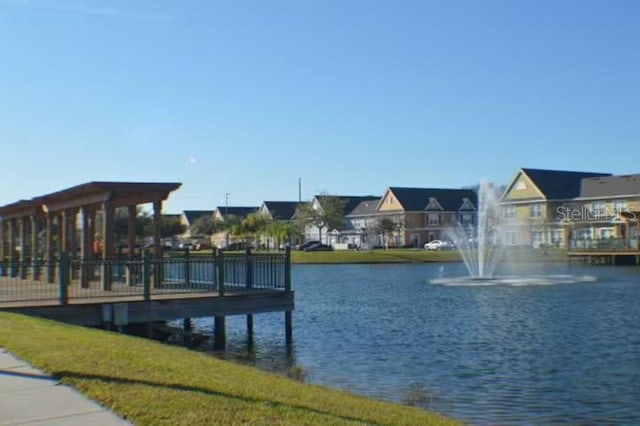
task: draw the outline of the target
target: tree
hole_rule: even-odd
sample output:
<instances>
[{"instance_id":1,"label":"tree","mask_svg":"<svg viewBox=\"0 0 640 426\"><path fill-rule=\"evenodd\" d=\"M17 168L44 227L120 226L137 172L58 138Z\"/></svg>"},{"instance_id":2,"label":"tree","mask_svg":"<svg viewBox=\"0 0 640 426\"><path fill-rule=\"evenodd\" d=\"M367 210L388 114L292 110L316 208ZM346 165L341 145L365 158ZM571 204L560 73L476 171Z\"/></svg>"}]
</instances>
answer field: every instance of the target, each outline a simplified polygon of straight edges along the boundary
<instances>
[{"instance_id":1,"label":"tree","mask_svg":"<svg viewBox=\"0 0 640 426\"><path fill-rule=\"evenodd\" d=\"M312 202L308 202L300 206L296 214L296 221L300 224L302 229L308 226L315 226L318 230L319 241L322 241L322 231L324 228L331 229L342 229L344 225L344 202L340 198L330 195L324 194L316 197L318 204Z\"/></svg>"},{"instance_id":2,"label":"tree","mask_svg":"<svg viewBox=\"0 0 640 426\"><path fill-rule=\"evenodd\" d=\"M170 217L162 216L161 221L161 237L164 238L174 237L185 233L187 227L182 223L178 217Z\"/></svg>"},{"instance_id":3,"label":"tree","mask_svg":"<svg viewBox=\"0 0 640 426\"><path fill-rule=\"evenodd\" d=\"M399 230L400 228L399 224L394 221L388 217L383 217L377 221L375 228L378 233L383 235L385 242L385 248L388 248L387 240L388 236L392 236L395 232Z\"/></svg>"},{"instance_id":4,"label":"tree","mask_svg":"<svg viewBox=\"0 0 640 426\"><path fill-rule=\"evenodd\" d=\"M198 236L207 236L210 241L212 235L224 229L224 225L222 221L214 220L212 216L205 215L200 217L196 218L191 226L191 234Z\"/></svg>"},{"instance_id":5,"label":"tree","mask_svg":"<svg viewBox=\"0 0 640 426\"><path fill-rule=\"evenodd\" d=\"M268 225L270 221L270 219L263 215L256 213L250 213L242 220L241 225L244 235L252 240L256 240L258 236L265 233Z\"/></svg>"},{"instance_id":6,"label":"tree","mask_svg":"<svg viewBox=\"0 0 640 426\"><path fill-rule=\"evenodd\" d=\"M119 208L115 210L114 217L113 228L116 239L119 240L126 239L128 235L129 212L127 208ZM140 237L144 237L152 235L152 219L147 211L145 211L138 207L136 211L135 230L135 236Z\"/></svg>"}]
</instances>

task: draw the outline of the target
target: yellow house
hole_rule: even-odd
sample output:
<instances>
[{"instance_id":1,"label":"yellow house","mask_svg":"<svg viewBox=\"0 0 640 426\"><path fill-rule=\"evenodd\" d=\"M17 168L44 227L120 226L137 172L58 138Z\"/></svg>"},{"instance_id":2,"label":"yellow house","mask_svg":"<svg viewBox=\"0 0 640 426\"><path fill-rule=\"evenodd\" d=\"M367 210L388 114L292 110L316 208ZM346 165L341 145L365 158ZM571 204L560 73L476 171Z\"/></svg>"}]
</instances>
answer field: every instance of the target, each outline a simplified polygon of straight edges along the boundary
<instances>
[{"instance_id":1,"label":"yellow house","mask_svg":"<svg viewBox=\"0 0 640 426\"><path fill-rule=\"evenodd\" d=\"M548 244L559 247L566 247L568 240L573 239L568 224L567 211L573 211L577 199L581 194L582 183L584 179L607 177L611 174L569 171L522 168L516 174L506 188L501 199L502 216L501 237L506 245L536 247L542 244Z\"/></svg>"},{"instance_id":2,"label":"yellow house","mask_svg":"<svg viewBox=\"0 0 640 426\"><path fill-rule=\"evenodd\" d=\"M475 191L471 189L415 188L397 187L389 187L385 192L377 207L377 215L379 219L385 217L391 219L396 225L396 229L387 239L386 243L390 246L401 246L422 247L424 243L439 239L447 239L446 230L460 223L467 225L475 225L477 196Z\"/></svg>"}]
</instances>

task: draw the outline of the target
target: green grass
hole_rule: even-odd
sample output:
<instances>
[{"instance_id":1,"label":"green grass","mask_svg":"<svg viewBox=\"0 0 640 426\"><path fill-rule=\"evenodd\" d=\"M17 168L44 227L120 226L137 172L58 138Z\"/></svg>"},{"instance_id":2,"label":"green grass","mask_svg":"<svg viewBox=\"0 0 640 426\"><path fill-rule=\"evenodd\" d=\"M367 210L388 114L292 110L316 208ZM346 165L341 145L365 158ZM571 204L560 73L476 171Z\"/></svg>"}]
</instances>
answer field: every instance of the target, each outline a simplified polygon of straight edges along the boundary
<instances>
[{"instance_id":1,"label":"green grass","mask_svg":"<svg viewBox=\"0 0 640 426\"><path fill-rule=\"evenodd\" d=\"M395 425L441 425L458 424L454 421L416 408L373 400L339 391L302 383L252 368L216 359L204 354L139 338L63 324L41 319L0 312L0 346L51 374L138 425L266 425L329 425L358 424Z\"/></svg>"},{"instance_id":2,"label":"green grass","mask_svg":"<svg viewBox=\"0 0 640 426\"><path fill-rule=\"evenodd\" d=\"M457 251L452 250L448 251L431 251L416 249L391 249L387 250L359 251L340 251L318 252L291 251L291 259L293 264L326 264L349 263L409 263L438 262L459 261L460 257Z\"/></svg>"}]
</instances>

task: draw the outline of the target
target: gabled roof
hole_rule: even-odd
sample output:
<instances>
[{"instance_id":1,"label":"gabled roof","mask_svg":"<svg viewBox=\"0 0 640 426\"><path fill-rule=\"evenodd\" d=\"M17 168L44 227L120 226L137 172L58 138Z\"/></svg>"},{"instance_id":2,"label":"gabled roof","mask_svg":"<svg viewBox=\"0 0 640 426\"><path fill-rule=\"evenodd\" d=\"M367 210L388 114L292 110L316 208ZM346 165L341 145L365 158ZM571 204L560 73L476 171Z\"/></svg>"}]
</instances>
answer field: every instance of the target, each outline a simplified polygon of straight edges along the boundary
<instances>
[{"instance_id":1,"label":"gabled roof","mask_svg":"<svg viewBox=\"0 0 640 426\"><path fill-rule=\"evenodd\" d=\"M578 197L580 194L582 179L596 177L612 176L608 173L598 173L573 171L551 170L523 168L521 169L544 195L548 199L566 199Z\"/></svg>"},{"instance_id":2,"label":"gabled roof","mask_svg":"<svg viewBox=\"0 0 640 426\"><path fill-rule=\"evenodd\" d=\"M301 203L292 201L264 201L263 204L269 212L274 220L292 220L295 214L298 207Z\"/></svg>"},{"instance_id":3,"label":"gabled roof","mask_svg":"<svg viewBox=\"0 0 640 426\"><path fill-rule=\"evenodd\" d=\"M609 176L588 178L581 180L581 185L580 198L590 198L594 197L601 198L632 195L640 196L640 174L631 174L633 175Z\"/></svg>"},{"instance_id":4,"label":"gabled roof","mask_svg":"<svg viewBox=\"0 0 640 426\"><path fill-rule=\"evenodd\" d=\"M380 201L380 197L377 198L367 199L359 203L352 211L347 214L347 216L365 216L374 215L377 211L377 207Z\"/></svg>"},{"instance_id":5,"label":"gabled roof","mask_svg":"<svg viewBox=\"0 0 640 426\"><path fill-rule=\"evenodd\" d=\"M205 216L212 216L214 212L213 210L185 210L184 209L183 214L189 224L191 224L200 217Z\"/></svg>"},{"instance_id":6,"label":"gabled roof","mask_svg":"<svg viewBox=\"0 0 640 426\"><path fill-rule=\"evenodd\" d=\"M389 191L393 193L405 211L423 211L428 205L433 197L442 207L444 211L457 211L462 205L465 198L469 199L473 205L477 205L477 196L476 192L470 189L455 189L433 188L389 187Z\"/></svg>"},{"instance_id":7,"label":"gabled roof","mask_svg":"<svg viewBox=\"0 0 640 426\"><path fill-rule=\"evenodd\" d=\"M361 196L348 196L326 195L318 195L314 198L316 198L321 206L324 199L337 199L341 201L343 206L343 214L347 215L355 209L361 202L366 201L370 201L380 202L380 197L371 195Z\"/></svg>"},{"instance_id":8,"label":"gabled roof","mask_svg":"<svg viewBox=\"0 0 640 426\"><path fill-rule=\"evenodd\" d=\"M252 213L256 213L259 207L255 207L251 206L252 207L242 206L218 206L217 210L222 217L228 216L234 216L238 217L243 218Z\"/></svg>"}]
</instances>

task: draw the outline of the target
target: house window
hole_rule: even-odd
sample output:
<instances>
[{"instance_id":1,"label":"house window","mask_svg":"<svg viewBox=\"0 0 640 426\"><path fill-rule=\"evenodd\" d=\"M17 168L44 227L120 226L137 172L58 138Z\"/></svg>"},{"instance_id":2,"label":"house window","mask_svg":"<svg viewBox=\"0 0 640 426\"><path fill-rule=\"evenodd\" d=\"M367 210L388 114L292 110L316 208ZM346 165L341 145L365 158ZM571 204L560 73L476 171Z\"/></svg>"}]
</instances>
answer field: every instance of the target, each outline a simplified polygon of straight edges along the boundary
<instances>
[{"instance_id":1,"label":"house window","mask_svg":"<svg viewBox=\"0 0 640 426\"><path fill-rule=\"evenodd\" d=\"M461 224L466 225L471 225L473 222L473 215L468 213L463 213L465 214L461 214L460 219Z\"/></svg>"},{"instance_id":2,"label":"house window","mask_svg":"<svg viewBox=\"0 0 640 426\"><path fill-rule=\"evenodd\" d=\"M558 229L554 230L552 230L551 237L551 241L554 246L558 246L561 244L563 237L563 231Z\"/></svg>"},{"instance_id":3,"label":"house window","mask_svg":"<svg viewBox=\"0 0 640 426\"><path fill-rule=\"evenodd\" d=\"M542 217L542 205L540 204L534 204L530 206L530 217L533 218L538 218Z\"/></svg>"},{"instance_id":4,"label":"house window","mask_svg":"<svg viewBox=\"0 0 640 426\"><path fill-rule=\"evenodd\" d=\"M431 226L438 226L439 224L439 214L429 213L428 216L428 225Z\"/></svg>"},{"instance_id":5,"label":"house window","mask_svg":"<svg viewBox=\"0 0 640 426\"><path fill-rule=\"evenodd\" d=\"M537 248L542 244L546 241L545 240L543 232L539 231L532 231L531 234L531 241L532 247Z\"/></svg>"},{"instance_id":6,"label":"house window","mask_svg":"<svg viewBox=\"0 0 640 426\"><path fill-rule=\"evenodd\" d=\"M517 245L517 233L514 231L504 231L504 241L505 245Z\"/></svg>"},{"instance_id":7,"label":"house window","mask_svg":"<svg viewBox=\"0 0 640 426\"><path fill-rule=\"evenodd\" d=\"M595 202L592 204L592 208L593 214L596 219L605 217L606 213L606 203L604 202Z\"/></svg>"},{"instance_id":8,"label":"house window","mask_svg":"<svg viewBox=\"0 0 640 426\"><path fill-rule=\"evenodd\" d=\"M614 212L615 214L619 214L627 210L627 202L623 200L619 200L614 202Z\"/></svg>"},{"instance_id":9,"label":"house window","mask_svg":"<svg viewBox=\"0 0 640 426\"><path fill-rule=\"evenodd\" d=\"M515 187L516 190L525 190L526 188L526 183L521 181L517 183Z\"/></svg>"},{"instance_id":10,"label":"house window","mask_svg":"<svg viewBox=\"0 0 640 426\"><path fill-rule=\"evenodd\" d=\"M516 208L513 206L507 206L503 207L503 218L508 219L515 218L516 214Z\"/></svg>"}]
</instances>

